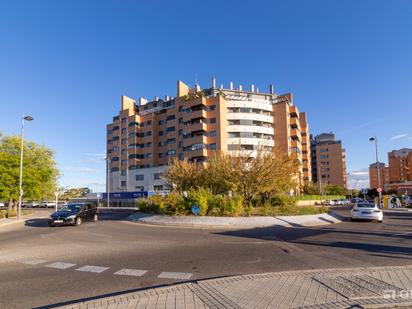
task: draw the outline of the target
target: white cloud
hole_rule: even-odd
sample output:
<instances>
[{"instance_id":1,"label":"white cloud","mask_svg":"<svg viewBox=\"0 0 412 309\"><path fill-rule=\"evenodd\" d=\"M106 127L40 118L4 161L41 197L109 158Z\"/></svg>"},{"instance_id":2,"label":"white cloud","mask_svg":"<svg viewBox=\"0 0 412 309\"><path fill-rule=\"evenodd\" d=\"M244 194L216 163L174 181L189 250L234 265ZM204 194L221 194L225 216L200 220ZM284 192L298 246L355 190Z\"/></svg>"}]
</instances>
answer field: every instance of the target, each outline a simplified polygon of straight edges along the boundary
<instances>
[{"instance_id":1,"label":"white cloud","mask_svg":"<svg viewBox=\"0 0 412 309\"><path fill-rule=\"evenodd\" d=\"M360 189L369 187L369 171L368 167L363 169L356 170L348 172L348 187L351 189Z\"/></svg>"},{"instance_id":2,"label":"white cloud","mask_svg":"<svg viewBox=\"0 0 412 309\"><path fill-rule=\"evenodd\" d=\"M408 134L406 133L402 134L399 134L391 137L390 140L397 140L408 136Z\"/></svg>"}]
</instances>

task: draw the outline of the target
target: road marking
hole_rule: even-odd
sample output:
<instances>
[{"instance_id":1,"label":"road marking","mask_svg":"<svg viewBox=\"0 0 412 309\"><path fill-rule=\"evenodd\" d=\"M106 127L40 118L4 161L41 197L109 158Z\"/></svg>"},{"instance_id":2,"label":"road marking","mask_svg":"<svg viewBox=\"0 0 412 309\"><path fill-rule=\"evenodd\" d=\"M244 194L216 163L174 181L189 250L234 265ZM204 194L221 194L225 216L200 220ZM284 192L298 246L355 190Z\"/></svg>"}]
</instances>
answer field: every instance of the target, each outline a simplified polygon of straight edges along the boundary
<instances>
[{"instance_id":1,"label":"road marking","mask_svg":"<svg viewBox=\"0 0 412 309\"><path fill-rule=\"evenodd\" d=\"M50 264L44 266L46 267L58 269L67 269L76 265L77 264L70 263L60 262L57 262Z\"/></svg>"},{"instance_id":2,"label":"road marking","mask_svg":"<svg viewBox=\"0 0 412 309\"><path fill-rule=\"evenodd\" d=\"M158 275L158 278L176 279L181 279L186 280L191 278L193 274L192 273L174 272L163 272Z\"/></svg>"},{"instance_id":3,"label":"road marking","mask_svg":"<svg viewBox=\"0 0 412 309\"><path fill-rule=\"evenodd\" d=\"M147 270L129 269L122 269L114 273L116 275L136 276L143 276L146 272L147 274Z\"/></svg>"},{"instance_id":4,"label":"road marking","mask_svg":"<svg viewBox=\"0 0 412 309\"><path fill-rule=\"evenodd\" d=\"M97 266L88 265L81 267L75 270L78 271L87 272L100 273L110 268L111 267L105 267Z\"/></svg>"},{"instance_id":5,"label":"road marking","mask_svg":"<svg viewBox=\"0 0 412 309\"><path fill-rule=\"evenodd\" d=\"M29 260L22 260L18 261L18 263L30 265L36 265L41 264L47 262L46 260L40 259L33 259Z\"/></svg>"}]
</instances>

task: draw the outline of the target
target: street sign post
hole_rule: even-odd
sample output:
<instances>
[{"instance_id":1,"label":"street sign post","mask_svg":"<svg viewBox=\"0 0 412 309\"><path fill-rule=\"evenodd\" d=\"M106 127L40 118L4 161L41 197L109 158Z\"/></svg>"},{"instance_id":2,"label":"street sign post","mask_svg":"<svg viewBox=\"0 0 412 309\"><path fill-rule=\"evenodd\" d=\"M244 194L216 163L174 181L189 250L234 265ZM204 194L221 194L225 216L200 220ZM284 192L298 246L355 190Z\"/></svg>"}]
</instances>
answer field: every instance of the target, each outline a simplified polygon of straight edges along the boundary
<instances>
[{"instance_id":1,"label":"street sign post","mask_svg":"<svg viewBox=\"0 0 412 309\"><path fill-rule=\"evenodd\" d=\"M377 192L380 193L382 192L382 188L377 188Z\"/></svg>"},{"instance_id":2,"label":"street sign post","mask_svg":"<svg viewBox=\"0 0 412 309\"><path fill-rule=\"evenodd\" d=\"M95 195L97 196L97 207L99 207L99 200L101 196L100 195L100 194Z\"/></svg>"}]
</instances>

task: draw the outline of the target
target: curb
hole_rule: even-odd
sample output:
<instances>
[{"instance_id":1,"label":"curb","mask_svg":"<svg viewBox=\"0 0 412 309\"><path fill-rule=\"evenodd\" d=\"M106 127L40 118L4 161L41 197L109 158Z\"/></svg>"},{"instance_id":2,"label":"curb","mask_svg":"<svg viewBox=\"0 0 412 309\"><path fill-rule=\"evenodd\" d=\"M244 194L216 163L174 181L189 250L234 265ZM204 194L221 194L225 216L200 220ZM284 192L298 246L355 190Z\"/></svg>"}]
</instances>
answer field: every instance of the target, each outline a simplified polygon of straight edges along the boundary
<instances>
[{"instance_id":1,"label":"curb","mask_svg":"<svg viewBox=\"0 0 412 309\"><path fill-rule=\"evenodd\" d=\"M213 217L168 216L166 215L156 215L140 213L133 214L128 217L127 220L140 224L159 226L179 227L198 228L231 228L235 229L244 228L264 228L277 226L290 227L305 227L318 226L343 222L343 221L347 221L347 218L332 211L331 212L317 215L288 216L266 217L262 216L258 217L217 217L220 222L213 222ZM244 221L245 222L236 222L236 219ZM197 217L198 222L190 221L191 220L196 220ZM302 221L300 220L307 218L307 221ZM184 222L186 218L188 221ZM312 216L312 218L307 217Z\"/></svg>"}]
</instances>

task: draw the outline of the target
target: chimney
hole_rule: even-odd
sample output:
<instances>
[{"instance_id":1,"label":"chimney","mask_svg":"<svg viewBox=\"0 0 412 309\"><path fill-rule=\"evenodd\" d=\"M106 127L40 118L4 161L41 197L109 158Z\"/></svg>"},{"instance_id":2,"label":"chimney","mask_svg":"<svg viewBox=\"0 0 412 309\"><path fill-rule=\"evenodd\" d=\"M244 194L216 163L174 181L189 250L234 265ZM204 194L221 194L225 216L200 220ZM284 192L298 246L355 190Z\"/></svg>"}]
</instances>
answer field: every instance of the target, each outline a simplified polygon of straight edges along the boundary
<instances>
[{"instance_id":1,"label":"chimney","mask_svg":"<svg viewBox=\"0 0 412 309\"><path fill-rule=\"evenodd\" d=\"M148 101L148 100L142 97L140 97L139 100L139 106L146 104Z\"/></svg>"},{"instance_id":2,"label":"chimney","mask_svg":"<svg viewBox=\"0 0 412 309\"><path fill-rule=\"evenodd\" d=\"M220 89L223 89L223 84L220 84Z\"/></svg>"},{"instance_id":3,"label":"chimney","mask_svg":"<svg viewBox=\"0 0 412 309\"><path fill-rule=\"evenodd\" d=\"M238 91L242 91L242 85L239 85L238 87Z\"/></svg>"},{"instance_id":4,"label":"chimney","mask_svg":"<svg viewBox=\"0 0 412 309\"><path fill-rule=\"evenodd\" d=\"M260 88L256 87L256 93L259 93L259 89Z\"/></svg>"},{"instance_id":5,"label":"chimney","mask_svg":"<svg viewBox=\"0 0 412 309\"><path fill-rule=\"evenodd\" d=\"M159 101L159 97L157 96L155 96L154 99L154 101Z\"/></svg>"},{"instance_id":6,"label":"chimney","mask_svg":"<svg viewBox=\"0 0 412 309\"><path fill-rule=\"evenodd\" d=\"M214 76L212 79L212 88L216 88L216 79Z\"/></svg>"},{"instance_id":7,"label":"chimney","mask_svg":"<svg viewBox=\"0 0 412 309\"><path fill-rule=\"evenodd\" d=\"M229 89L231 90L235 89L234 88L232 80L229 84Z\"/></svg>"},{"instance_id":8,"label":"chimney","mask_svg":"<svg viewBox=\"0 0 412 309\"><path fill-rule=\"evenodd\" d=\"M274 94L274 88L273 84L270 84L269 86L269 90L270 94Z\"/></svg>"},{"instance_id":9,"label":"chimney","mask_svg":"<svg viewBox=\"0 0 412 309\"><path fill-rule=\"evenodd\" d=\"M254 84L251 84L250 88L250 92L255 92L255 88Z\"/></svg>"}]
</instances>

